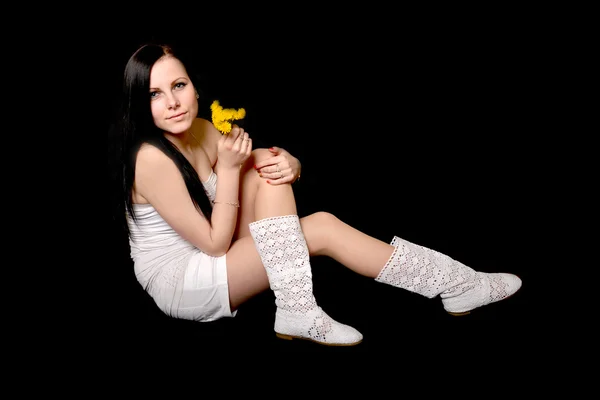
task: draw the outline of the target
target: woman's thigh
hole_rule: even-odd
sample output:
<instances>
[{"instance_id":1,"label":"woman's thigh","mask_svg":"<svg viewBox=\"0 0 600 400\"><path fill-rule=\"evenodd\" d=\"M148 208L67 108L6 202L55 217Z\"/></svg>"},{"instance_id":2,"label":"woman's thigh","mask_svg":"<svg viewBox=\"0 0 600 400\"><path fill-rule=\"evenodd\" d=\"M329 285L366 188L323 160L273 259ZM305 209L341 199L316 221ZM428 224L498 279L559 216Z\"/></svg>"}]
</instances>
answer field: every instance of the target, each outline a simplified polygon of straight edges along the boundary
<instances>
[{"instance_id":1,"label":"woman's thigh","mask_svg":"<svg viewBox=\"0 0 600 400\"><path fill-rule=\"evenodd\" d=\"M233 312L243 303L258 294L269 288L269 283L266 272L259 254L256 248L252 237L249 235L235 241L230 248L226 256L230 306Z\"/></svg>"},{"instance_id":2,"label":"woman's thigh","mask_svg":"<svg viewBox=\"0 0 600 400\"><path fill-rule=\"evenodd\" d=\"M242 167L242 175L240 181L240 206L238 218L234 239L239 239L250 235L249 228L249 224L255 221L255 202L258 191L261 184L267 184L254 168L254 164L273 155L266 149L255 149Z\"/></svg>"}]
</instances>

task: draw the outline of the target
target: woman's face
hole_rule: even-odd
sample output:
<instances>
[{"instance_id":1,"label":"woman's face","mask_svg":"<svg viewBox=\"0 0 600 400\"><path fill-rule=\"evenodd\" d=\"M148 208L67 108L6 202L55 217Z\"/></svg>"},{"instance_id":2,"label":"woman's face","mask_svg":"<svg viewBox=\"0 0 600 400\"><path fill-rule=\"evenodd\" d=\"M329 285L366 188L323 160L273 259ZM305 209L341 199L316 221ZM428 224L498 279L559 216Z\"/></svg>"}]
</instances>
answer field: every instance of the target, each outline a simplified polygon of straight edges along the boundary
<instances>
[{"instance_id":1,"label":"woman's face","mask_svg":"<svg viewBox=\"0 0 600 400\"><path fill-rule=\"evenodd\" d=\"M154 122L156 126L164 131L174 134L179 134L189 129L197 115L198 109L198 105L195 89L183 65L179 60L169 56L167 56L157 61L151 69L150 78L150 96L151 110Z\"/></svg>"}]
</instances>

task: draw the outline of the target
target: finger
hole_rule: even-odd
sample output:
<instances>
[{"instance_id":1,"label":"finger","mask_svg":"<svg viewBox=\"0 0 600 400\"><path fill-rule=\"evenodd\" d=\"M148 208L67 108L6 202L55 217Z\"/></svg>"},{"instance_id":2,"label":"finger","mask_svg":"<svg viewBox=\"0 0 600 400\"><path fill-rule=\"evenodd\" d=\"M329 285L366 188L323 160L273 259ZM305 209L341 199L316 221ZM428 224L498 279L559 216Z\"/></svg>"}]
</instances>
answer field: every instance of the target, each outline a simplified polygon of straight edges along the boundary
<instances>
[{"instance_id":1,"label":"finger","mask_svg":"<svg viewBox=\"0 0 600 400\"><path fill-rule=\"evenodd\" d=\"M275 180L282 180L286 178L286 177L290 177L293 176L291 169L286 169L279 172L275 171L271 172L267 172L263 170L264 171L259 171L260 176L266 179Z\"/></svg>"},{"instance_id":2,"label":"finger","mask_svg":"<svg viewBox=\"0 0 600 400\"><path fill-rule=\"evenodd\" d=\"M271 184L272 185L277 185L288 184L292 182L292 177L289 175L287 175L282 178L278 179L267 179L267 183Z\"/></svg>"},{"instance_id":3,"label":"finger","mask_svg":"<svg viewBox=\"0 0 600 400\"><path fill-rule=\"evenodd\" d=\"M285 184L291 183L291 179L287 180L284 178L285 179L271 180L266 181L271 185L275 186Z\"/></svg>"},{"instance_id":4,"label":"finger","mask_svg":"<svg viewBox=\"0 0 600 400\"><path fill-rule=\"evenodd\" d=\"M234 140L238 137L239 133L239 128L236 126L232 127L232 128L227 136L232 140Z\"/></svg>"},{"instance_id":5,"label":"finger","mask_svg":"<svg viewBox=\"0 0 600 400\"><path fill-rule=\"evenodd\" d=\"M291 172L291 167L288 161L284 158L283 159L283 160L277 163L276 167L276 171L277 169L281 171L286 170L290 170Z\"/></svg>"},{"instance_id":6,"label":"finger","mask_svg":"<svg viewBox=\"0 0 600 400\"><path fill-rule=\"evenodd\" d=\"M291 168L289 164L285 159L284 161L276 163L274 166L270 167L269 172L275 173L279 174L282 171L291 171Z\"/></svg>"},{"instance_id":7,"label":"finger","mask_svg":"<svg viewBox=\"0 0 600 400\"><path fill-rule=\"evenodd\" d=\"M233 150L236 151L241 152L245 151L245 148L243 147L248 138L248 134L244 132L242 132L238 137L235 142L233 146Z\"/></svg>"},{"instance_id":8,"label":"finger","mask_svg":"<svg viewBox=\"0 0 600 400\"><path fill-rule=\"evenodd\" d=\"M274 163L276 164L272 164L259 169L259 171L265 174L269 174L275 176L276 173L278 177L279 176L281 171L281 169L280 167L278 171L277 165L279 164Z\"/></svg>"},{"instance_id":9,"label":"finger","mask_svg":"<svg viewBox=\"0 0 600 400\"><path fill-rule=\"evenodd\" d=\"M264 172L271 172L276 170L276 165L280 163L285 159L279 156L274 156L261 161L256 163L255 168L258 170L268 167L270 169Z\"/></svg>"},{"instance_id":10,"label":"finger","mask_svg":"<svg viewBox=\"0 0 600 400\"><path fill-rule=\"evenodd\" d=\"M242 132L241 128L240 128L236 125L234 125L231 130L229 134L227 135L232 142L235 142L239 137Z\"/></svg>"},{"instance_id":11,"label":"finger","mask_svg":"<svg viewBox=\"0 0 600 400\"><path fill-rule=\"evenodd\" d=\"M233 130L229 132L231 133L225 134L223 135L224 139L224 143L226 144L227 148L231 149L233 146L236 140L236 138L237 132L236 134Z\"/></svg>"},{"instance_id":12,"label":"finger","mask_svg":"<svg viewBox=\"0 0 600 400\"><path fill-rule=\"evenodd\" d=\"M274 147L270 147L268 150L273 153L278 154L281 152L281 148L280 148L276 146L272 146Z\"/></svg>"},{"instance_id":13,"label":"finger","mask_svg":"<svg viewBox=\"0 0 600 400\"><path fill-rule=\"evenodd\" d=\"M246 156L250 156L252 152L252 140L250 137L247 141Z\"/></svg>"},{"instance_id":14,"label":"finger","mask_svg":"<svg viewBox=\"0 0 600 400\"><path fill-rule=\"evenodd\" d=\"M248 135L244 130L243 128L238 128L238 135L236 139L237 140L242 140L248 136Z\"/></svg>"},{"instance_id":15,"label":"finger","mask_svg":"<svg viewBox=\"0 0 600 400\"><path fill-rule=\"evenodd\" d=\"M275 163L272 158L270 158L256 163L255 165L255 169L260 170L266 167L268 167L272 166L276 164L276 160Z\"/></svg>"},{"instance_id":16,"label":"finger","mask_svg":"<svg viewBox=\"0 0 600 400\"><path fill-rule=\"evenodd\" d=\"M271 167L271 172L275 174L280 174L280 173L285 171L290 168L283 165L283 163L278 163Z\"/></svg>"},{"instance_id":17,"label":"finger","mask_svg":"<svg viewBox=\"0 0 600 400\"><path fill-rule=\"evenodd\" d=\"M246 133L244 133L244 139L243 137L241 144L241 152L245 154L246 153L248 148L251 147L251 143L250 142L251 140L248 134Z\"/></svg>"}]
</instances>

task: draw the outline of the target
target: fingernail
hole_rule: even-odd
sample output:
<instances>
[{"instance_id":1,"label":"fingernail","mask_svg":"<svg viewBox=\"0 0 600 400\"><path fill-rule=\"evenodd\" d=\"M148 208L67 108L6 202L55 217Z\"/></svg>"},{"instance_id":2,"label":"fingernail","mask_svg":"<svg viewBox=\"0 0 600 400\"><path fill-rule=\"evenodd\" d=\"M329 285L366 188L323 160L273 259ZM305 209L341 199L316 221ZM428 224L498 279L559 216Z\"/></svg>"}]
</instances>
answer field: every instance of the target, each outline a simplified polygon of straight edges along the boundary
<instances>
[{"instance_id":1,"label":"fingernail","mask_svg":"<svg viewBox=\"0 0 600 400\"><path fill-rule=\"evenodd\" d=\"M255 165L252 167L255 169L257 169L257 166Z\"/></svg>"}]
</instances>

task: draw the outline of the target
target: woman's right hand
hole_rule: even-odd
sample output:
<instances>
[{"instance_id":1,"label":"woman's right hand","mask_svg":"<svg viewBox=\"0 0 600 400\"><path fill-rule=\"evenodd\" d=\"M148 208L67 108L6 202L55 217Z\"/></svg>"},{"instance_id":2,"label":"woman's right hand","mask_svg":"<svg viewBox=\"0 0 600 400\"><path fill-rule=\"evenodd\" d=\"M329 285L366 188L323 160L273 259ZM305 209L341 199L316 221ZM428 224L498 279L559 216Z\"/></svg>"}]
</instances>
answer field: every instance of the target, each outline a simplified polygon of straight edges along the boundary
<instances>
[{"instance_id":1,"label":"woman's right hand","mask_svg":"<svg viewBox=\"0 0 600 400\"><path fill-rule=\"evenodd\" d=\"M234 125L228 134L224 134L219 140L218 145L218 163L221 168L238 168L250 157L252 150L252 141L249 137L248 133L236 125Z\"/></svg>"}]
</instances>

